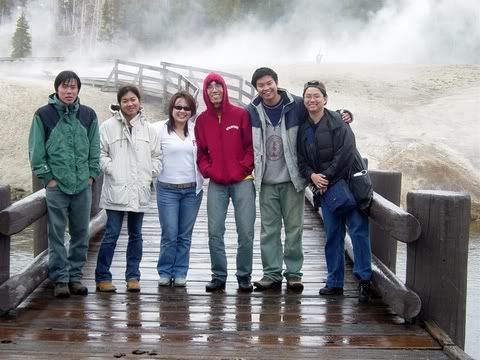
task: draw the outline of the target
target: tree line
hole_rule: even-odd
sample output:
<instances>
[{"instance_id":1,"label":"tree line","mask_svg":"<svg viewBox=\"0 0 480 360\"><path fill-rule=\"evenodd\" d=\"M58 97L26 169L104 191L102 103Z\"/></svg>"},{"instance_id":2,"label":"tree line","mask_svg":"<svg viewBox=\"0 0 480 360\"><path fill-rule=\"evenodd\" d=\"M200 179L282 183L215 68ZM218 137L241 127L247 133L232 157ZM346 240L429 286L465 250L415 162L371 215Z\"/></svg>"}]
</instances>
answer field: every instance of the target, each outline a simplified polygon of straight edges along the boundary
<instances>
[{"instance_id":1,"label":"tree line","mask_svg":"<svg viewBox=\"0 0 480 360\"><path fill-rule=\"evenodd\" d=\"M295 7L302 6L302 1L279 0L113 0L51 0L42 2L53 16L55 23L56 37L77 48L92 49L103 43L121 44L126 38L141 44L169 44L173 39L177 39L182 29L191 29L185 37L190 40L221 31L234 22L240 22L250 16L254 16L267 26L289 15ZM26 43L31 42L28 20L29 9L37 0L0 0L0 26L19 8L23 10L17 21L17 28L12 41L15 55L28 55L30 50ZM343 0L341 4L347 13L363 16L372 9L379 8L385 0L367 0L360 2L356 0ZM327 0L322 6L329 5ZM14 49L24 49L19 51Z\"/></svg>"}]
</instances>

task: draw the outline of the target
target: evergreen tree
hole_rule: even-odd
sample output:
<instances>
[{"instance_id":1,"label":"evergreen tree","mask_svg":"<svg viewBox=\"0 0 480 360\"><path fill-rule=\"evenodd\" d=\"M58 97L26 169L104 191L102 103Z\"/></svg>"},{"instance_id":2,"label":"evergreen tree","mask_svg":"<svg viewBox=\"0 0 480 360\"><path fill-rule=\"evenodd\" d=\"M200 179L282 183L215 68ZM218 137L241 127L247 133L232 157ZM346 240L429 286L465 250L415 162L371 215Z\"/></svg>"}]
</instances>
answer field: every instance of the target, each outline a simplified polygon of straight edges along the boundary
<instances>
[{"instance_id":1,"label":"evergreen tree","mask_svg":"<svg viewBox=\"0 0 480 360\"><path fill-rule=\"evenodd\" d=\"M19 58L26 57L31 55L31 36L29 32L29 24L23 12L17 21L16 30L12 38L12 42L13 50L11 56L15 58Z\"/></svg>"}]
</instances>

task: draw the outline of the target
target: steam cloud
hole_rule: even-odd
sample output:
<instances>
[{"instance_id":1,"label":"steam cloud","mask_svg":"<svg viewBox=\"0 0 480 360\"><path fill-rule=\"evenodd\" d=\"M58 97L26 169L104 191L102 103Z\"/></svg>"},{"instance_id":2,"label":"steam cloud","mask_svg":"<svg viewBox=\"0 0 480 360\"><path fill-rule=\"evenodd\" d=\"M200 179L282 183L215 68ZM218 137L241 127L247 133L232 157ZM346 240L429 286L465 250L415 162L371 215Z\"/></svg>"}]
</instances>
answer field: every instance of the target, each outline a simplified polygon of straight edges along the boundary
<instances>
[{"instance_id":1,"label":"steam cloud","mask_svg":"<svg viewBox=\"0 0 480 360\"><path fill-rule=\"evenodd\" d=\"M144 26L150 33L157 33L159 39L165 31L165 22L168 26L170 34L175 34L168 42L139 44L127 38L110 47L100 46L87 53L91 57L119 57L154 63L163 60L209 67L232 65L302 62L315 61L317 55L321 55L321 61L331 63L345 62L374 63L441 63L478 63L480 56L480 7L477 0L382 0L369 9L361 9L359 4L354 9L346 7L346 3L335 0L314 1L300 0L292 3L291 8L273 24L264 21L253 14L241 20L232 19L231 24L226 30L219 31L205 30L205 24L200 24L196 16L201 10L197 2L192 1L191 6L185 10L181 24L169 23L162 12L148 12ZM68 44L57 40L52 10L47 1L30 1L27 14L32 34L33 56L84 56L85 51L73 48ZM15 18L0 27L0 56L9 56L11 52L11 37L15 29ZM175 25L179 25L178 30L174 32Z\"/></svg>"}]
</instances>

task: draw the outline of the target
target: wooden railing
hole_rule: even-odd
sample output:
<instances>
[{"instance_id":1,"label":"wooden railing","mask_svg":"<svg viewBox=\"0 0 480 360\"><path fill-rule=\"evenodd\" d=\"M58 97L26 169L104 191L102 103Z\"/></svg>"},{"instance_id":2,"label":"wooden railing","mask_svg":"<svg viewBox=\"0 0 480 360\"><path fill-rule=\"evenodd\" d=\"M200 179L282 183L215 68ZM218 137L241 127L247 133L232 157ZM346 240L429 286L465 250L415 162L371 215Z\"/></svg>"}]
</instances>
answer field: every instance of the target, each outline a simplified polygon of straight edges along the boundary
<instances>
[{"instance_id":1,"label":"wooden railing","mask_svg":"<svg viewBox=\"0 0 480 360\"><path fill-rule=\"evenodd\" d=\"M40 190L10 205L10 187L6 185L0 185L0 315L14 309L46 279L48 274L48 250L46 212L45 189ZM18 274L10 277L10 252L11 236L20 232L35 223L33 245L35 258L31 264ZM99 196L103 178L99 177L94 183L92 190L92 203L91 218L89 228L90 238L94 237L98 232L104 228L106 221L106 212L98 207Z\"/></svg>"},{"instance_id":2,"label":"wooden railing","mask_svg":"<svg viewBox=\"0 0 480 360\"><path fill-rule=\"evenodd\" d=\"M138 86L145 95L168 98L179 90L186 90L196 99L199 89L195 84L183 75L167 69L160 67L133 62L120 60L117 59L113 69L102 87L102 91L116 91L120 87L124 85L133 85Z\"/></svg>"},{"instance_id":3,"label":"wooden railing","mask_svg":"<svg viewBox=\"0 0 480 360\"><path fill-rule=\"evenodd\" d=\"M370 236L373 254L372 263L373 277L372 281L376 291L395 313L410 321L418 319L437 323L453 340L458 345L463 348L465 339L467 270L470 212L471 201L469 194L444 191L412 191L407 194L407 212L384 197L400 199L401 172L370 170L375 192L369 214L370 224ZM405 284L395 275L395 261L392 257L396 252L397 241L407 243L407 274ZM347 235L345 241L345 251L354 262L351 238ZM313 205L312 192L307 188L306 196Z\"/></svg>"},{"instance_id":4,"label":"wooden railing","mask_svg":"<svg viewBox=\"0 0 480 360\"><path fill-rule=\"evenodd\" d=\"M176 72L184 74L189 80L196 84L197 87L201 89L203 81L208 73L213 72L217 73L223 76L227 84L227 87L229 91L229 98L234 102L240 105L248 105L256 93L255 89L251 83L245 80L240 76L231 73L203 68L166 62L160 62L160 65L165 69L174 69Z\"/></svg>"}]
</instances>

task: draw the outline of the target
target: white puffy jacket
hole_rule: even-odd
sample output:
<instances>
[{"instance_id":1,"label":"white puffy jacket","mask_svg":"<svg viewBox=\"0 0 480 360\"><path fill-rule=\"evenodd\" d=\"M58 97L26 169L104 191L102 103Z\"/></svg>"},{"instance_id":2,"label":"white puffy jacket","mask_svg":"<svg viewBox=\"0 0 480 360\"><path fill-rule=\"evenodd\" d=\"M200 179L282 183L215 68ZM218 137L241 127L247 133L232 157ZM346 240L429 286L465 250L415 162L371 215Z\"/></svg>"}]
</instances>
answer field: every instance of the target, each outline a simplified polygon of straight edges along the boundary
<instances>
[{"instance_id":1,"label":"white puffy jacket","mask_svg":"<svg viewBox=\"0 0 480 360\"><path fill-rule=\"evenodd\" d=\"M104 175L104 179L100 201L100 207L111 210L139 212L145 211L150 202L151 192L150 183L159 174L161 157L159 139L156 131L151 124L146 121L142 111L130 121L131 126L131 133L126 125L126 121L120 111L115 111L113 116L102 124L100 128L100 140L101 144L100 165Z\"/></svg>"}]
</instances>

